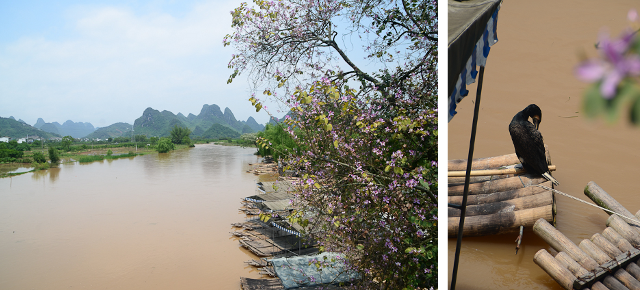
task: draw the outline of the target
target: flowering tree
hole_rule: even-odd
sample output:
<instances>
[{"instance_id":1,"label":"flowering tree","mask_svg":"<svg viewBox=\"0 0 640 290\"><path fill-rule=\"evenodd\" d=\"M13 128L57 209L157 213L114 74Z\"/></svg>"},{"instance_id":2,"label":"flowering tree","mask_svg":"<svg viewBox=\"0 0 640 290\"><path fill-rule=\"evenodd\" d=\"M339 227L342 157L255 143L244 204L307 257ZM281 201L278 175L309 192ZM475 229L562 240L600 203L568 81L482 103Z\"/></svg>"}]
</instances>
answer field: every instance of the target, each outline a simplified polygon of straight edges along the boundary
<instances>
[{"instance_id":1,"label":"flowering tree","mask_svg":"<svg viewBox=\"0 0 640 290\"><path fill-rule=\"evenodd\" d=\"M342 253L352 269L358 271L363 279L353 287L396 289L436 286L437 279L437 112L437 1L412 0L398 1L364 0L265 1L253 0L257 7L249 7L244 3L232 12L234 33L225 36L224 45L232 45L238 53L233 55L229 65L234 70L228 82L247 72L256 90L262 91L264 96L288 106L290 112L282 123L284 128L299 145L299 150L289 152L284 158L291 168L300 172L302 177L295 202L300 209L287 218L305 227L306 234L318 242L322 250ZM359 53L378 70L365 70L353 56ZM363 45L359 52L349 52L344 42L352 43L354 38ZM259 112L262 108L262 100L255 94L249 99ZM260 138L256 141L265 148L273 147L275 140Z\"/></svg>"},{"instance_id":2,"label":"flowering tree","mask_svg":"<svg viewBox=\"0 0 640 290\"><path fill-rule=\"evenodd\" d=\"M603 114L607 115L610 121L617 119L619 113L627 103L631 103L630 112L631 121L636 124L640 124L640 90L638 83L640 72L640 38L638 38L638 30L639 24L637 11L630 10L627 17L635 28L630 27L624 30L619 39L612 39L607 32L601 32L596 48L599 49L600 54L599 58L588 59L580 63L575 70L576 77L586 82L595 83L588 89L584 99L584 108L588 116L593 117Z\"/></svg>"}]
</instances>

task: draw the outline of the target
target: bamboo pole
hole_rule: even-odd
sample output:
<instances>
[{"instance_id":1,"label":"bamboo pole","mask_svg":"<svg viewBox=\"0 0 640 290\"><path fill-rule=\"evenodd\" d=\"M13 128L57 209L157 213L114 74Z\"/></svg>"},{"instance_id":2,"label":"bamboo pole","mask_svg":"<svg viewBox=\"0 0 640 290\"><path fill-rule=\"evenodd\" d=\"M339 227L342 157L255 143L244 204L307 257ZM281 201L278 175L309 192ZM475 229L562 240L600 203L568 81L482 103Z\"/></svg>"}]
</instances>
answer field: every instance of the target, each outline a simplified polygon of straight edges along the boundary
<instances>
[{"instance_id":1,"label":"bamboo pole","mask_svg":"<svg viewBox=\"0 0 640 290\"><path fill-rule=\"evenodd\" d=\"M514 152L512 154L490 157L473 159L472 166L472 170L480 170L493 168L497 168L516 164L521 163ZM448 161L448 169L454 171L465 170L467 165L467 159L456 159Z\"/></svg>"},{"instance_id":2,"label":"bamboo pole","mask_svg":"<svg viewBox=\"0 0 640 290\"><path fill-rule=\"evenodd\" d=\"M619 249L600 234L598 233L597 233L592 236L590 240L612 259L618 257L618 256L624 254Z\"/></svg>"},{"instance_id":3,"label":"bamboo pole","mask_svg":"<svg viewBox=\"0 0 640 290\"><path fill-rule=\"evenodd\" d=\"M600 187L594 182L590 181L587 185L584 190L584 194L586 195L597 204L602 207L606 208L613 211L617 213L637 220L637 218L623 206ZM612 213L607 212L608 215Z\"/></svg>"},{"instance_id":4,"label":"bamboo pole","mask_svg":"<svg viewBox=\"0 0 640 290\"><path fill-rule=\"evenodd\" d=\"M581 241L578 247L586 253L591 257L600 265L604 264L612 260L611 259L604 251L603 251L597 247L594 243L587 239L583 239L585 240Z\"/></svg>"},{"instance_id":5,"label":"bamboo pole","mask_svg":"<svg viewBox=\"0 0 640 290\"><path fill-rule=\"evenodd\" d=\"M613 244L616 245L619 250L623 252L628 252L635 248L614 229L610 227L608 227L603 231L602 236L603 236Z\"/></svg>"},{"instance_id":6,"label":"bamboo pole","mask_svg":"<svg viewBox=\"0 0 640 290\"><path fill-rule=\"evenodd\" d=\"M591 286L591 290L610 290L600 282L596 282Z\"/></svg>"},{"instance_id":7,"label":"bamboo pole","mask_svg":"<svg viewBox=\"0 0 640 290\"><path fill-rule=\"evenodd\" d=\"M640 267L635 263L629 263L626 268L627 272L631 275L638 280L640 280Z\"/></svg>"},{"instance_id":8,"label":"bamboo pole","mask_svg":"<svg viewBox=\"0 0 640 290\"><path fill-rule=\"evenodd\" d=\"M635 230L624 220L620 217L616 215L611 215L607 220L607 226L611 227L617 232L625 239L631 243L635 247L640 246L640 234Z\"/></svg>"},{"instance_id":9,"label":"bamboo pole","mask_svg":"<svg viewBox=\"0 0 640 290\"><path fill-rule=\"evenodd\" d=\"M515 153L508 154L499 156L482 158L473 159L472 164L472 170L481 170L502 167L521 163ZM467 165L467 159L457 159L453 160L448 160L448 169L452 171L461 171L466 169ZM551 157L547 146L545 143L545 152L547 163L550 164L551 162Z\"/></svg>"},{"instance_id":10,"label":"bamboo pole","mask_svg":"<svg viewBox=\"0 0 640 290\"><path fill-rule=\"evenodd\" d=\"M499 234L517 231L519 226L531 227L540 218L550 221L553 219L552 212L552 204L547 206L517 211L507 211L499 212L494 214L478 216L470 216L465 219L464 230L464 237ZM449 237L456 237L459 227L458 225L459 217L448 217L448 233Z\"/></svg>"},{"instance_id":11,"label":"bamboo pole","mask_svg":"<svg viewBox=\"0 0 640 290\"><path fill-rule=\"evenodd\" d=\"M470 184L478 183L497 180L497 179L501 179L510 177L510 175L495 175L491 176L476 176L470 177ZM467 177L448 177L447 181L449 186L460 185L464 185L465 179Z\"/></svg>"},{"instance_id":12,"label":"bamboo pole","mask_svg":"<svg viewBox=\"0 0 640 290\"><path fill-rule=\"evenodd\" d=\"M527 185L533 185L542 183L547 181L546 179L538 175L534 176L530 174L526 174L515 177L500 179L488 182L469 184L468 195L486 194L517 189L525 187ZM449 186L448 191L448 196L462 196L464 191L464 186L460 185L456 185L454 186Z\"/></svg>"},{"instance_id":13,"label":"bamboo pole","mask_svg":"<svg viewBox=\"0 0 640 290\"><path fill-rule=\"evenodd\" d=\"M470 173L471 176L483 176L502 175L506 175L510 174L514 175L526 173L527 171L522 168L507 168L503 169L499 169L477 170L472 170ZM464 171L448 171L448 177L461 177L465 176L466 172ZM556 165L548 165L549 171L556 171Z\"/></svg>"},{"instance_id":14,"label":"bamboo pole","mask_svg":"<svg viewBox=\"0 0 640 290\"><path fill-rule=\"evenodd\" d=\"M532 208L540 207L552 204L552 191L547 191L539 194L523 197L505 201L498 202L479 205L467 205L466 214L467 218L473 216L493 214L504 210L515 211ZM448 217L460 217L460 209L448 207Z\"/></svg>"},{"instance_id":15,"label":"bamboo pole","mask_svg":"<svg viewBox=\"0 0 640 290\"><path fill-rule=\"evenodd\" d=\"M498 202L502 201L511 200L517 198L529 196L538 194L546 191L545 189L535 186L530 186L528 187L515 189L506 191L496 192L485 194L480 194L468 196L467 205L475 205ZM453 204L462 204L462 196L448 196L448 203ZM547 181L541 184L551 188L551 182Z\"/></svg>"},{"instance_id":16,"label":"bamboo pole","mask_svg":"<svg viewBox=\"0 0 640 290\"><path fill-rule=\"evenodd\" d=\"M567 254L564 252L559 252L555 257L556 261L557 260L575 276L578 277L585 275L587 275L589 272L581 266Z\"/></svg>"},{"instance_id":17,"label":"bamboo pole","mask_svg":"<svg viewBox=\"0 0 640 290\"><path fill-rule=\"evenodd\" d=\"M547 273L561 286L565 289L573 289L573 285L576 278L571 272L560 263L544 249L540 249L534 256L534 262L539 266Z\"/></svg>"},{"instance_id":18,"label":"bamboo pole","mask_svg":"<svg viewBox=\"0 0 640 290\"><path fill-rule=\"evenodd\" d=\"M602 284L611 290L628 290L630 289L625 286L613 276L609 275L603 279Z\"/></svg>"},{"instance_id":19,"label":"bamboo pole","mask_svg":"<svg viewBox=\"0 0 640 290\"><path fill-rule=\"evenodd\" d=\"M515 252L516 256L520 247L523 236L523 231L524 227L522 226L520 226L520 231L519 235L516 240L517 243Z\"/></svg>"},{"instance_id":20,"label":"bamboo pole","mask_svg":"<svg viewBox=\"0 0 640 290\"><path fill-rule=\"evenodd\" d=\"M553 248L557 251L566 253L588 271L593 271L598 267L598 263L592 258L584 252L570 240L545 220L544 219L540 219L534 224L533 229L535 233L549 244Z\"/></svg>"},{"instance_id":21,"label":"bamboo pole","mask_svg":"<svg viewBox=\"0 0 640 290\"><path fill-rule=\"evenodd\" d=\"M619 269L614 273L614 277L624 285L628 288L634 290L640 290L640 281L636 280L633 276L623 269Z\"/></svg>"}]
</instances>

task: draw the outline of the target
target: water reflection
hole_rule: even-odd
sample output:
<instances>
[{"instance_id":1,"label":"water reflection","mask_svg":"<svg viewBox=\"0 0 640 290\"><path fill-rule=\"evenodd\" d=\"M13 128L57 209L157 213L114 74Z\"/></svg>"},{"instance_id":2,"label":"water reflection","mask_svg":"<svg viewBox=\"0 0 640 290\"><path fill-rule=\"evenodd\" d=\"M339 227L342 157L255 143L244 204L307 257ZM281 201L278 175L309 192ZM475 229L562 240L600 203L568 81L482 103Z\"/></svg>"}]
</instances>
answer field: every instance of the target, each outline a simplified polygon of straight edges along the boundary
<instances>
[{"instance_id":1,"label":"water reflection","mask_svg":"<svg viewBox=\"0 0 640 290\"><path fill-rule=\"evenodd\" d=\"M53 167L45 170L38 170L34 171L31 177L34 181L41 181L39 180L45 181L47 176L50 182L54 183L58 180L61 169L61 168L57 167Z\"/></svg>"}]
</instances>

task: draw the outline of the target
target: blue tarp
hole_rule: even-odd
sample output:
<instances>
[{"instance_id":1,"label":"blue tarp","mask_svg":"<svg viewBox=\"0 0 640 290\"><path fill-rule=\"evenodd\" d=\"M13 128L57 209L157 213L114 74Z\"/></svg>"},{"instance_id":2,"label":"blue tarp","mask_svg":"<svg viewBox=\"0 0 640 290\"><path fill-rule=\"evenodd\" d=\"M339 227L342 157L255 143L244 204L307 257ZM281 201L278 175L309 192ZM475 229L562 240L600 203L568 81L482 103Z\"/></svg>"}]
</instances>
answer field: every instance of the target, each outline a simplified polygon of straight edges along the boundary
<instances>
[{"instance_id":1,"label":"blue tarp","mask_svg":"<svg viewBox=\"0 0 640 290\"><path fill-rule=\"evenodd\" d=\"M281 279L283 286L287 289L325 284L330 284L343 282L347 282L360 278L357 272L347 270L344 261L344 256L337 253L326 252L318 255L272 259L271 261L274 267L277 276ZM317 267L319 261L323 266Z\"/></svg>"}]
</instances>

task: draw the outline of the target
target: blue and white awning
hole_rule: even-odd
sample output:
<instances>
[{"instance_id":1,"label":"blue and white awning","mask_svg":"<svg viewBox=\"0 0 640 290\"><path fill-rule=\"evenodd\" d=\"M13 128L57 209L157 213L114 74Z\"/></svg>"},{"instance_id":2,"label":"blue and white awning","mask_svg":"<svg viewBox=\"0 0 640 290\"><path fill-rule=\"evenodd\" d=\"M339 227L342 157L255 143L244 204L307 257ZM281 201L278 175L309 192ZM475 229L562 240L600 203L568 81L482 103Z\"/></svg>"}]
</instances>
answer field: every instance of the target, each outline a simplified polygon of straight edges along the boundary
<instances>
[{"instance_id":1,"label":"blue and white awning","mask_svg":"<svg viewBox=\"0 0 640 290\"><path fill-rule=\"evenodd\" d=\"M299 237L302 235L299 232L288 229L281 226L274 222L271 222L272 225L277 228L290 234L291 234L295 235Z\"/></svg>"},{"instance_id":2,"label":"blue and white awning","mask_svg":"<svg viewBox=\"0 0 640 290\"><path fill-rule=\"evenodd\" d=\"M249 198L248 197L244 199L247 201L249 201L257 203L263 203L264 201L265 200L261 200Z\"/></svg>"},{"instance_id":3,"label":"blue and white awning","mask_svg":"<svg viewBox=\"0 0 640 290\"><path fill-rule=\"evenodd\" d=\"M496 2L496 6L487 22L483 24L482 28L476 35L473 32L475 24L467 23L460 24L465 25L464 30L455 31L459 34L455 35L453 41L450 34L449 53L449 59L456 59L449 62L450 78L449 82L456 81L454 87L449 86L448 117L449 122L456 113L457 104L470 93L465 86L475 83L478 72L477 66L485 66L490 49L498 41L497 34L497 26L498 12L500 9L500 1L490 1L471 1L451 4L450 0L450 10L449 15L451 27L452 23L452 4L456 11L461 11L466 12L465 9L486 9L489 13L492 6ZM465 50L465 41L471 40L476 42L472 50ZM468 14L460 13L466 17L476 17L481 20L479 15ZM476 2L470 7L464 7L470 2ZM456 73L461 72L451 79L452 73ZM457 42L453 45L452 46L452 42ZM451 67L453 63L455 67Z\"/></svg>"}]
</instances>

